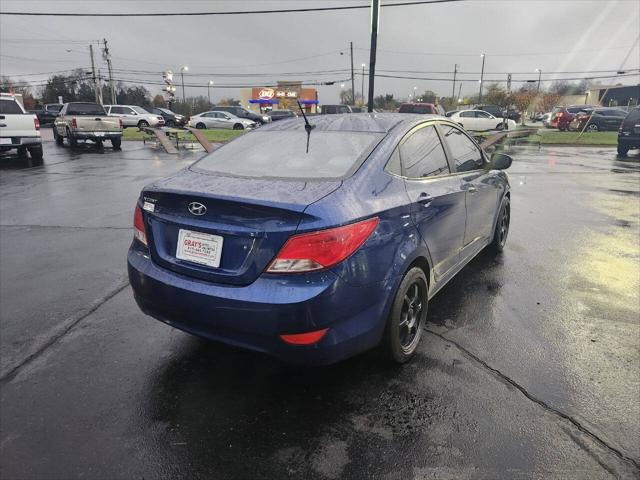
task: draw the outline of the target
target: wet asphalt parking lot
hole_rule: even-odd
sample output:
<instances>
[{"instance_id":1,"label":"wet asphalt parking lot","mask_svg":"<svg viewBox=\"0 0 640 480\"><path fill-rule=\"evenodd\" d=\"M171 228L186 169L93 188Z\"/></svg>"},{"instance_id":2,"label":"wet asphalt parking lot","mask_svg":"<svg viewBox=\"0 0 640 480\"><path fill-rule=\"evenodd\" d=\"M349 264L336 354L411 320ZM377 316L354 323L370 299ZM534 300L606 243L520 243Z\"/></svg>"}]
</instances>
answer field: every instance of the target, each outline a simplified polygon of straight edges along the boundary
<instances>
[{"instance_id":1,"label":"wet asphalt parking lot","mask_svg":"<svg viewBox=\"0 0 640 480\"><path fill-rule=\"evenodd\" d=\"M614 148L520 148L509 172L512 185L512 225L505 253L495 259L484 254L474 260L430 302L429 321L416 358L404 367L389 366L374 351L328 368L294 369L263 355L232 349L187 335L145 316L136 308L126 277L125 254L132 238L132 211L141 186L188 165L203 154L190 151L172 157L135 142L123 142L123 151L81 149L74 151L46 142L44 167L26 168L11 158L0 163L1 438L0 469L2 479L247 478L365 479L566 478L638 478L640 474L640 159L636 151L626 162L616 158Z\"/></svg>"}]
</instances>

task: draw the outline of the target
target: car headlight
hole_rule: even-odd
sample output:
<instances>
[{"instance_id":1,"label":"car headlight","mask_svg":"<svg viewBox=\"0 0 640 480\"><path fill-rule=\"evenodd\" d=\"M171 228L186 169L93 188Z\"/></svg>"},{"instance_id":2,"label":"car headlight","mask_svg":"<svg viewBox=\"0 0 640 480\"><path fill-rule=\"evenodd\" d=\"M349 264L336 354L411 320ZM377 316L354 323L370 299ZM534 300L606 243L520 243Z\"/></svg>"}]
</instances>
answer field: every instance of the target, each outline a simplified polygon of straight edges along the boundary
<instances>
[{"instance_id":1,"label":"car headlight","mask_svg":"<svg viewBox=\"0 0 640 480\"><path fill-rule=\"evenodd\" d=\"M265 115L266 116L262 116L262 120L266 122L269 121L270 117L269 117Z\"/></svg>"}]
</instances>

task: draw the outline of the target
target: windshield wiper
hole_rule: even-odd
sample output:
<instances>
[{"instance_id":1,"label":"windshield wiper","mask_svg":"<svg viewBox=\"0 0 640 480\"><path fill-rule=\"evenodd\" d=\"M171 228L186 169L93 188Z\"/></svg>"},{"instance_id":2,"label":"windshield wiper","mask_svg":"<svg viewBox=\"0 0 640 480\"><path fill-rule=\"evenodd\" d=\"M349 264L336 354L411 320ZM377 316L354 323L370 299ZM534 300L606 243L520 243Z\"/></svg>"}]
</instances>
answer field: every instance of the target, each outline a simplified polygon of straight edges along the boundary
<instances>
[{"instance_id":1,"label":"windshield wiper","mask_svg":"<svg viewBox=\"0 0 640 480\"><path fill-rule=\"evenodd\" d=\"M308 120L304 111L299 101L300 100L296 100L305 122L305 131L307 132L307 136L306 153L308 153L309 147L310 136L311 132L315 127L315 125L311 125Z\"/></svg>"}]
</instances>

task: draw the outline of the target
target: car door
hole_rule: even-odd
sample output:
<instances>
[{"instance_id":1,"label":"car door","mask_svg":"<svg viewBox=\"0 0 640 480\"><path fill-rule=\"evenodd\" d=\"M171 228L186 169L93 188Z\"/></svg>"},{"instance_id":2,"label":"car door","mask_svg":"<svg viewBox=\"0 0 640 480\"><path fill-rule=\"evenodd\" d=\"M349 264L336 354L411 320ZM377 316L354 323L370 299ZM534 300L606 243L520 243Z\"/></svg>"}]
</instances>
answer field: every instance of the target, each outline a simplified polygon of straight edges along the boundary
<instances>
[{"instance_id":1,"label":"car door","mask_svg":"<svg viewBox=\"0 0 640 480\"><path fill-rule=\"evenodd\" d=\"M461 188L465 191L466 223L461 257L465 258L476 254L491 238L493 231L493 224L502 194L503 184L496 171L489 170L486 158L476 143L465 133L455 126L443 123L440 127L442 132L449 158L462 183Z\"/></svg>"},{"instance_id":2,"label":"car door","mask_svg":"<svg viewBox=\"0 0 640 480\"><path fill-rule=\"evenodd\" d=\"M459 177L451 174L450 167L438 131L433 123L420 125L408 133L400 143L394 155L399 155L400 173L404 180L410 204L412 218L430 253L432 265L436 279L441 278L458 263L465 232L465 194Z\"/></svg>"},{"instance_id":3,"label":"car door","mask_svg":"<svg viewBox=\"0 0 640 480\"><path fill-rule=\"evenodd\" d=\"M228 113L224 112L217 112L217 116L218 116L217 120L218 122L219 128L232 129L235 122L235 118L234 120Z\"/></svg>"},{"instance_id":4,"label":"car door","mask_svg":"<svg viewBox=\"0 0 640 480\"><path fill-rule=\"evenodd\" d=\"M469 110L460 112L459 117L464 128L468 130L476 130L476 118L475 111Z\"/></svg>"},{"instance_id":5,"label":"car door","mask_svg":"<svg viewBox=\"0 0 640 480\"><path fill-rule=\"evenodd\" d=\"M483 111L475 111L476 116L475 121L477 130L488 130L495 129L499 121L494 116L487 112Z\"/></svg>"}]
</instances>

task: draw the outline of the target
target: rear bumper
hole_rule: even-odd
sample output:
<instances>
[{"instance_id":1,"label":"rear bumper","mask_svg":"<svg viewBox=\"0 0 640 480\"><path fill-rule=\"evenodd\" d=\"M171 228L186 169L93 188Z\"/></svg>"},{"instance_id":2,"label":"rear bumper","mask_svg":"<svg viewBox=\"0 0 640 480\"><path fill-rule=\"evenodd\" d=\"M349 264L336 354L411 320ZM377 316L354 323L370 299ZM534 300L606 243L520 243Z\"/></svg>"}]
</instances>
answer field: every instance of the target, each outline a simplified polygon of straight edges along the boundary
<instances>
[{"instance_id":1,"label":"rear bumper","mask_svg":"<svg viewBox=\"0 0 640 480\"><path fill-rule=\"evenodd\" d=\"M391 297L395 289L395 279L364 287L351 285L329 270L306 275L286 276L263 275L251 284L242 287L214 284L177 274L153 264L147 253L132 246L128 255L128 273L136 301L143 312L176 328L201 337L273 355L288 363L311 365L322 365L334 363L376 346L382 337ZM284 342L279 335L309 332L329 328L328 332L318 343L311 345L291 345Z\"/></svg>"},{"instance_id":2,"label":"rear bumper","mask_svg":"<svg viewBox=\"0 0 640 480\"><path fill-rule=\"evenodd\" d=\"M623 146L628 147L633 149L640 148L640 135L628 134L630 135L618 134L618 144Z\"/></svg>"},{"instance_id":3,"label":"rear bumper","mask_svg":"<svg viewBox=\"0 0 640 480\"><path fill-rule=\"evenodd\" d=\"M100 140L104 139L117 138L122 136L122 132L118 131L117 132L105 131L94 131L90 132L78 131L73 131L72 134L74 138L79 139L85 139Z\"/></svg>"},{"instance_id":4,"label":"rear bumper","mask_svg":"<svg viewBox=\"0 0 640 480\"><path fill-rule=\"evenodd\" d=\"M42 144L41 136L35 136L33 137L0 137L0 138L5 140L8 138L10 139L10 143L5 143L2 141L0 141L0 148L5 149L15 148L20 147L32 147Z\"/></svg>"}]
</instances>

